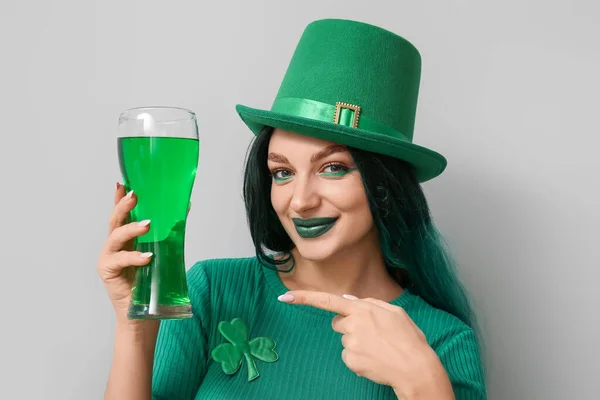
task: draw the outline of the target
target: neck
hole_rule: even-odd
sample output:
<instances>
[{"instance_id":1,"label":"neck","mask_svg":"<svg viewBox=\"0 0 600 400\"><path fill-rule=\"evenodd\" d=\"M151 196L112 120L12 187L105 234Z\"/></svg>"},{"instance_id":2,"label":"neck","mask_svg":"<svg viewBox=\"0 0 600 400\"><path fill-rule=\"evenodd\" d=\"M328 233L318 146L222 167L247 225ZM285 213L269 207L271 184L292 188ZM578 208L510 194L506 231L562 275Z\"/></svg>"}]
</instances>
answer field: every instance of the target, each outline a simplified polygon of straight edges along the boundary
<instances>
[{"instance_id":1,"label":"neck","mask_svg":"<svg viewBox=\"0 0 600 400\"><path fill-rule=\"evenodd\" d=\"M387 301L391 301L400 295L403 291L399 284L388 274L378 243L373 234L368 236L365 240L324 260L310 260L303 258L296 248L291 251L296 264L290 273L280 273L281 279L288 288L294 290L311 290L330 293L338 295L349 294L362 298L369 297Z\"/></svg>"}]
</instances>

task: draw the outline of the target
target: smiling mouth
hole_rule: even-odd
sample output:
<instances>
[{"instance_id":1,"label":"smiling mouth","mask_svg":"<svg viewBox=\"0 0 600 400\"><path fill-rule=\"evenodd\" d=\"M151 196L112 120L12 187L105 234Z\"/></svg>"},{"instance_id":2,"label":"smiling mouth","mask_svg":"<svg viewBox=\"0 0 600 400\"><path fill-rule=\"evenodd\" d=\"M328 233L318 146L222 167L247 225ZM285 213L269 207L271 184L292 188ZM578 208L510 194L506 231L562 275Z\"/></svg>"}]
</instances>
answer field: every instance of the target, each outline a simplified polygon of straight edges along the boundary
<instances>
[{"instance_id":1,"label":"smiling mouth","mask_svg":"<svg viewBox=\"0 0 600 400\"><path fill-rule=\"evenodd\" d=\"M312 218L306 219L296 218L292 218L297 232L302 238L314 238L322 235L331 229L336 222L338 218L323 217L319 218Z\"/></svg>"}]
</instances>

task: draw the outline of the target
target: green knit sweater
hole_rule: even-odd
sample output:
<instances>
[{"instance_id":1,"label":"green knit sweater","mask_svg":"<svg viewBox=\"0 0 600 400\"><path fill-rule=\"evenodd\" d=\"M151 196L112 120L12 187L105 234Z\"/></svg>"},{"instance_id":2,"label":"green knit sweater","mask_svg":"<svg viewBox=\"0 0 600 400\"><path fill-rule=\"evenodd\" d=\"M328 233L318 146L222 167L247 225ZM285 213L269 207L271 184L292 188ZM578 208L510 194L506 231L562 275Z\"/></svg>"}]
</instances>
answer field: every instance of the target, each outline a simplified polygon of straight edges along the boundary
<instances>
[{"instance_id":1,"label":"green knit sweater","mask_svg":"<svg viewBox=\"0 0 600 400\"><path fill-rule=\"evenodd\" d=\"M188 272L188 284L194 317L186 320L166 320L161 322L157 341L153 374L153 399L203 399L207 400L274 399L310 400L397 399L391 387L378 384L357 375L346 367L341 357L342 350L341 335L332 329L331 323L334 313L308 306L284 304L276 298L287 291L275 270L260 265L255 257L245 258L208 260L196 263ZM391 303L402 307L425 334L429 343L439 356L451 380L457 400L486 399L484 379L476 337L471 329L452 315L432 307L419 297L407 290Z\"/></svg>"}]
</instances>

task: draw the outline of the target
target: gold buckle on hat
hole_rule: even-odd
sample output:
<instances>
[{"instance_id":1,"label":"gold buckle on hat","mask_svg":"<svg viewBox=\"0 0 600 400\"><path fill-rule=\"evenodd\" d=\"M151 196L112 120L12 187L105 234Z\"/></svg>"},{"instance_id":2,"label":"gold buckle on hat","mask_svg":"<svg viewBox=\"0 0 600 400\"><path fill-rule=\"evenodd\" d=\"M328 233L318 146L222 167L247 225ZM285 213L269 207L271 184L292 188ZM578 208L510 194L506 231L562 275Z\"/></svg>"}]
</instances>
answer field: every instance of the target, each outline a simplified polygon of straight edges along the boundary
<instances>
[{"instance_id":1,"label":"gold buckle on hat","mask_svg":"<svg viewBox=\"0 0 600 400\"><path fill-rule=\"evenodd\" d=\"M342 102L336 102L336 107L334 115L334 120L332 121L336 124L340 124L339 123L342 108L353 110L354 114L352 127L357 129L361 110L360 106Z\"/></svg>"}]
</instances>

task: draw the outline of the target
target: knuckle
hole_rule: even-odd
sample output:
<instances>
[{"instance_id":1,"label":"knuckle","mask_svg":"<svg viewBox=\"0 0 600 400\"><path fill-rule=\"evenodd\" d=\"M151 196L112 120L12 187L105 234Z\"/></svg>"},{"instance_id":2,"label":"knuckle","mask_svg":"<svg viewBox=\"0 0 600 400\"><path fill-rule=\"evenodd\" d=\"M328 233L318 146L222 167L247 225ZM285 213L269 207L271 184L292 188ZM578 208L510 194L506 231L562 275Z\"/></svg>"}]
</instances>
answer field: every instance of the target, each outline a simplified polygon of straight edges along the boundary
<instances>
[{"instance_id":1,"label":"knuckle","mask_svg":"<svg viewBox=\"0 0 600 400\"><path fill-rule=\"evenodd\" d=\"M126 219L130 210L126 208L126 204L124 203L122 199L121 200L121 201L116 204L111 215L111 223L113 223L116 225L122 225L123 223Z\"/></svg>"},{"instance_id":2,"label":"knuckle","mask_svg":"<svg viewBox=\"0 0 600 400\"><path fill-rule=\"evenodd\" d=\"M96 269L98 276L101 278L102 282L106 283L109 275L110 273L110 267L108 261L109 260L103 259L98 261Z\"/></svg>"},{"instance_id":3,"label":"knuckle","mask_svg":"<svg viewBox=\"0 0 600 400\"><path fill-rule=\"evenodd\" d=\"M345 348L349 350L354 350L358 348L358 344L354 336L348 335L344 335L343 342Z\"/></svg>"},{"instance_id":4,"label":"knuckle","mask_svg":"<svg viewBox=\"0 0 600 400\"><path fill-rule=\"evenodd\" d=\"M358 322L354 319L350 318L346 321L345 326L345 328L347 332L355 332L357 327Z\"/></svg>"},{"instance_id":5,"label":"knuckle","mask_svg":"<svg viewBox=\"0 0 600 400\"><path fill-rule=\"evenodd\" d=\"M122 217L125 213L126 211L125 206L125 202L122 197L122 199L118 202L116 203L113 209L113 213L118 217Z\"/></svg>"},{"instance_id":6,"label":"knuckle","mask_svg":"<svg viewBox=\"0 0 600 400\"><path fill-rule=\"evenodd\" d=\"M357 358L354 352L344 349L342 353L342 357L345 364L358 375L361 376L363 372L362 369L357 361Z\"/></svg>"},{"instance_id":7,"label":"knuckle","mask_svg":"<svg viewBox=\"0 0 600 400\"><path fill-rule=\"evenodd\" d=\"M318 306L325 308L329 308L331 305L331 298L329 295L325 295L325 296L320 297L317 301Z\"/></svg>"},{"instance_id":8,"label":"knuckle","mask_svg":"<svg viewBox=\"0 0 600 400\"><path fill-rule=\"evenodd\" d=\"M141 264L143 263L145 259L140 256L141 252L135 251L122 250L118 252L123 267L128 267L128 266Z\"/></svg>"},{"instance_id":9,"label":"knuckle","mask_svg":"<svg viewBox=\"0 0 600 400\"><path fill-rule=\"evenodd\" d=\"M107 256L102 265L102 270L105 271L110 271L115 270L120 268L120 259L118 253L114 253L108 256Z\"/></svg>"},{"instance_id":10,"label":"knuckle","mask_svg":"<svg viewBox=\"0 0 600 400\"><path fill-rule=\"evenodd\" d=\"M111 229L115 229L118 225L118 221L117 217L114 212L110 215L109 222L109 226Z\"/></svg>"},{"instance_id":11,"label":"knuckle","mask_svg":"<svg viewBox=\"0 0 600 400\"><path fill-rule=\"evenodd\" d=\"M126 268L132 265L133 265L130 255L130 252L123 250L122 250L113 254L113 260L111 264L112 264L114 269L116 270L120 270L124 268Z\"/></svg>"},{"instance_id":12,"label":"knuckle","mask_svg":"<svg viewBox=\"0 0 600 400\"><path fill-rule=\"evenodd\" d=\"M131 223L129 224L120 226L114 229L111 234L111 238L113 242L123 243L128 240L132 239L135 235L135 223Z\"/></svg>"},{"instance_id":13,"label":"knuckle","mask_svg":"<svg viewBox=\"0 0 600 400\"><path fill-rule=\"evenodd\" d=\"M376 317L376 310L372 308L367 308L369 309L362 310L362 314L363 312L368 318L372 318Z\"/></svg>"},{"instance_id":14,"label":"knuckle","mask_svg":"<svg viewBox=\"0 0 600 400\"><path fill-rule=\"evenodd\" d=\"M124 250L120 250L113 255L115 263L116 266L122 267L126 266L126 260L128 257L128 252Z\"/></svg>"},{"instance_id":15,"label":"knuckle","mask_svg":"<svg viewBox=\"0 0 600 400\"><path fill-rule=\"evenodd\" d=\"M343 321L341 316L339 314L332 319L332 327L334 330L339 332L340 331L343 329L345 329L346 331L347 327L345 321Z\"/></svg>"},{"instance_id":16,"label":"knuckle","mask_svg":"<svg viewBox=\"0 0 600 400\"><path fill-rule=\"evenodd\" d=\"M108 242L111 244L113 244L119 240L122 235L123 228L122 226L114 228L110 234L109 233Z\"/></svg>"}]
</instances>

